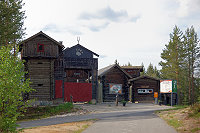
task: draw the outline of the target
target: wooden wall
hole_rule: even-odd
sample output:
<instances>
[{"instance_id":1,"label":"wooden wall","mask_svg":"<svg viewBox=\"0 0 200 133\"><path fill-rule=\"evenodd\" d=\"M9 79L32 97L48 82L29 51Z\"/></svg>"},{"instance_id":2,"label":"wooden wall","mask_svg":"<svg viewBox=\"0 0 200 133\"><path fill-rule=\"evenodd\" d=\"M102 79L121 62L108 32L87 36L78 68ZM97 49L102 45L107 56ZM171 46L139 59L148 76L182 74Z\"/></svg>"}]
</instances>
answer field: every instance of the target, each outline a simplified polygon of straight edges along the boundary
<instances>
[{"instance_id":1,"label":"wooden wall","mask_svg":"<svg viewBox=\"0 0 200 133\"><path fill-rule=\"evenodd\" d=\"M160 85L159 87L160 82L157 80L156 80L145 78L141 79L139 79L134 81L132 85L133 85L132 93L133 95L133 102L135 101L144 102L148 102L153 103L154 101L154 92L156 92L160 93L159 91ZM138 94L138 89L153 89L153 92L152 93Z\"/></svg>"},{"instance_id":2,"label":"wooden wall","mask_svg":"<svg viewBox=\"0 0 200 133\"><path fill-rule=\"evenodd\" d=\"M77 78L78 80L78 82L83 83L88 83L90 82L89 79L91 75L90 72L91 74L90 70L84 69L66 69L65 72L65 82L77 82Z\"/></svg>"},{"instance_id":3,"label":"wooden wall","mask_svg":"<svg viewBox=\"0 0 200 133\"><path fill-rule=\"evenodd\" d=\"M54 69L53 65L54 61L50 59L36 59L30 58L32 59L28 59L27 63L28 77L29 77L31 82L33 82L29 85L36 90L29 95L31 99L34 98L35 98L38 100L51 100L52 98L53 89L54 85Z\"/></svg>"},{"instance_id":4,"label":"wooden wall","mask_svg":"<svg viewBox=\"0 0 200 133\"><path fill-rule=\"evenodd\" d=\"M116 67L113 68L113 69L108 72L108 73L103 76L101 80L103 88L103 101L106 102L111 102L115 101L116 97L116 94L109 94L109 83L120 84L122 84L122 93L124 94L126 93L127 95L128 91L128 87L127 89L128 83L128 79L126 75L120 70Z\"/></svg>"},{"instance_id":5,"label":"wooden wall","mask_svg":"<svg viewBox=\"0 0 200 133\"><path fill-rule=\"evenodd\" d=\"M56 58L59 54L60 51L61 53L61 48L59 48L59 46L49 39L42 35L38 35L38 36L30 40L24 44L23 45L21 53L23 58L26 57L47 57ZM44 44L44 52L38 52L38 44Z\"/></svg>"}]
</instances>

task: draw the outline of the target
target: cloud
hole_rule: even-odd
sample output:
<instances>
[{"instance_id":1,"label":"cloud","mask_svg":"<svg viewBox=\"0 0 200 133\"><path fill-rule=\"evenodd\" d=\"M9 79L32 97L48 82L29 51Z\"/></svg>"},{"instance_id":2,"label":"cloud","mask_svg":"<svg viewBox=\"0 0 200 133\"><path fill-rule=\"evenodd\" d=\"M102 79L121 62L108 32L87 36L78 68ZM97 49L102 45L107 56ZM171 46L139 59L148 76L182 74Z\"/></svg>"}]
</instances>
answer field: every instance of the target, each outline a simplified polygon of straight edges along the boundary
<instances>
[{"instance_id":1,"label":"cloud","mask_svg":"<svg viewBox=\"0 0 200 133\"><path fill-rule=\"evenodd\" d=\"M119 21L123 18L127 18L128 16L128 14L126 10L116 11L112 10L109 6L105 8L96 12L97 13L82 13L79 18L84 20L99 19L106 19L112 21Z\"/></svg>"},{"instance_id":2,"label":"cloud","mask_svg":"<svg viewBox=\"0 0 200 133\"><path fill-rule=\"evenodd\" d=\"M48 31L57 33L66 32L67 32L73 35L82 35L82 32L77 27L73 26L65 26L61 27L63 26L58 26L55 24L47 24L46 27L45 25L43 29L42 27L42 31Z\"/></svg>"},{"instance_id":3,"label":"cloud","mask_svg":"<svg viewBox=\"0 0 200 133\"><path fill-rule=\"evenodd\" d=\"M101 59L106 58L109 56L105 55L100 55L99 58L103 58Z\"/></svg>"},{"instance_id":4,"label":"cloud","mask_svg":"<svg viewBox=\"0 0 200 133\"><path fill-rule=\"evenodd\" d=\"M129 19L129 21L134 22L136 22L140 17L140 15L132 17Z\"/></svg>"},{"instance_id":5,"label":"cloud","mask_svg":"<svg viewBox=\"0 0 200 133\"><path fill-rule=\"evenodd\" d=\"M43 27L45 28L42 28L42 31L47 31L56 32L60 32L60 30L57 25L53 24L49 24Z\"/></svg>"},{"instance_id":6,"label":"cloud","mask_svg":"<svg viewBox=\"0 0 200 133\"><path fill-rule=\"evenodd\" d=\"M101 30L101 29L105 29L109 24L108 22L106 23L105 23L101 25L89 25L85 27L87 27L92 31L97 32Z\"/></svg>"},{"instance_id":7,"label":"cloud","mask_svg":"<svg viewBox=\"0 0 200 133\"><path fill-rule=\"evenodd\" d=\"M189 0L178 0L179 6L179 7L177 11L178 16L181 17L186 17L195 18L199 18L200 10L200 0L193 0L192 2Z\"/></svg>"},{"instance_id":8,"label":"cloud","mask_svg":"<svg viewBox=\"0 0 200 133\"><path fill-rule=\"evenodd\" d=\"M133 16L129 16L126 10L124 10L116 11L111 8L108 5L107 7L97 11L93 13L85 12L82 13L78 18L78 20L82 20L82 23L85 23L84 27L86 27L90 30L94 32L97 32L103 29L107 28L107 26L113 22L136 22L140 17L140 15Z\"/></svg>"},{"instance_id":9,"label":"cloud","mask_svg":"<svg viewBox=\"0 0 200 133\"><path fill-rule=\"evenodd\" d=\"M79 19L84 20L100 19L102 19L114 22L118 22L126 20L135 21L140 17L138 16L129 18L129 16L126 10L124 10L116 11L112 9L108 6L108 7L102 9L94 13L89 13L85 12L80 15L79 18Z\"/></svg>"}]
</instances>

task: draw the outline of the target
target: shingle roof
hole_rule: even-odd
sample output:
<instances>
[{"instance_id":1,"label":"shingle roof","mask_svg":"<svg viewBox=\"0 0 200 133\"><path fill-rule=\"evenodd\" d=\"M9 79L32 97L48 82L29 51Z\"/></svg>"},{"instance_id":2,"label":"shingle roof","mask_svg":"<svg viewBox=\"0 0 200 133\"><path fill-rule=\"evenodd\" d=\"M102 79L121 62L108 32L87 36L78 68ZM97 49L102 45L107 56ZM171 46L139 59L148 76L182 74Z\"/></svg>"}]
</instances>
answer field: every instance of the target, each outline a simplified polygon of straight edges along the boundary
<instances>
[{"instance_id":1,"label":"shingle roof","mask_svg":"<svg viewBox=\"0 0 200 133\"><path fill-rule=\"evenodd\" d=\"M143 69L143 66L121 66L121 68L128 69Z\"/></svg>"},{"instance_id":2,"label":"shingle roof","mask_svg":"<svg viewBox=\"0 0 200 133\"><path fill-rule=\"evenodd\" d=\"M112 69L112 68L117 67L126 75L130 78L133 78L129 75L131 74L129 74L124 70L117 64L112 64L114 65L110 65L104 68L98 70L98 76L102 77L103 76Z\"/></svg>"},{"instance_id":3,"label":"shingle roof","mask_svg":"<svg viewBox=\"0 0 200 133\"><path fill-rule=\"evenodd\" d=\"M155 80L160 81L160 79L152 77L145 75L135 78L129 80L129 82L134 81L139 79L146 78Z\"/></svg>"},{"instance_id":4,"label":"shingle roof","mask_svg":"<svg viewBox=\"0 0 200 133\"><path fill-rule=\"evenodd\" d=\"M82 48L92 53L98 57L99 57L99 55L90 50L79 44L75 45L69 48L66 48L65 51L69 50L74 47L78 47L77 46Z\"/></svg>"}]
</instances>

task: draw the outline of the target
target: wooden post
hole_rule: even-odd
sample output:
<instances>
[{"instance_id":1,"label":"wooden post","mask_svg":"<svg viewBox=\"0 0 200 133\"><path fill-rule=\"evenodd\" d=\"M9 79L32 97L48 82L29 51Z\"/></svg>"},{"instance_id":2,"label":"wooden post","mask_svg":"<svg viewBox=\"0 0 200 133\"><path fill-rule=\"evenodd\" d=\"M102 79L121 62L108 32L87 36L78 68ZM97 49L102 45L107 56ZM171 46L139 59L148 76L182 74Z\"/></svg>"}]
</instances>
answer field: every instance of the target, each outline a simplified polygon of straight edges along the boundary
<instances>
[{"instance_id":1,"label":"wooden post","mask_svg":"<svg viewBox=\"0 0 200 133\"><path fill-rule=\"evenodd\" d=\"M116 95L116 106L118 106L118 92Z\"/></svg>"}]
</instances>

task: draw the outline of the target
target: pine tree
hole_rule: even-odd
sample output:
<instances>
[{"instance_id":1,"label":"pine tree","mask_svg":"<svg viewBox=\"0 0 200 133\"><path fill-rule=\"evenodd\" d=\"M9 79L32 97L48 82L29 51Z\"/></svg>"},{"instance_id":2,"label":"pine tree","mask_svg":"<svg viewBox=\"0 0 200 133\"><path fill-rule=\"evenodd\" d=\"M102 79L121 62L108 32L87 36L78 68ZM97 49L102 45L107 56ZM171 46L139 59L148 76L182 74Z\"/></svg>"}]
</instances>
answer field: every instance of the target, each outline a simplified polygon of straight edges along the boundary
<instances>
[{"instance_id":1,"label":"pine tree","mask_svg":"<svg viewBox=\"0 0 200 133\"><path fill-rule=\"evenodd\" d=\"M143 71L141 72L140 73L141 76L146 75L146 71L143 63L140 65L143 67Z\"/></svg>"},{"instance_id":2,"label":"pine tree","mask_svg":"<svg viewBox=\"0 0 200 133\"><path fill-rule=\"evenodd\" d=\"M166 46L166 47L161 54L161 58L164 60L159 63L162 67L161 72L163 80L164 79L176 79L177 81L177 87L178 95L180 95L180 90L181 86L179 85L180 73L181 72L180 67L182 65L184 57L182 54L184 53L183 50L183 44L182 40L183 38L183 34L181 30L176 26L175 26L173 30L172 34L170 34L170 40L168 44L164 46ZM181 102L180 99L178 99L179 103Z\"/></svg>"},{"instance_id":3,"label":"pine tree","mask_svg":"<svg viewBox=\"0 0 200 133\"><path fill-rule=\"evenodd\" d=\"M150 63L147 69L146 74L147 75L153 77L155 77L153 65Z\"/></svg>"},{"instance_id":4,"label":"pine tree","mask_svg":"<svg viewBox=\"0 0 200 133\"><path fill-rule=\"evenodd\" d=\"M1 0L0 3L0 46L2 45L17 44L22 38L25 33L24 34L25 28L23 27L24 23L25 15L25 11L22 11L22 6L25 4L21 1L23 0Z\"/></svg>"},{"instance_id":5,"label":"pine tree","mask_svg":"<svg viewBox=\"0 0 200 133\"><path fill-rule=\"evenodd\" d=\"M189 104L193 104L194 102L195 94L194 96L195 90L195 80L194 76L195 72L195 67L196 69L198 65L199 67L200 59L198 57L200 54L199 40L198 39L197 34L192 26L191 28L187 28L187 29L184 36L184 46L186 53L186 63L185 67L187 68L188 76L187 74L187 79L189 84L188 85L188 98Z\"/></svg>"}]
</instances>

